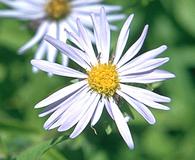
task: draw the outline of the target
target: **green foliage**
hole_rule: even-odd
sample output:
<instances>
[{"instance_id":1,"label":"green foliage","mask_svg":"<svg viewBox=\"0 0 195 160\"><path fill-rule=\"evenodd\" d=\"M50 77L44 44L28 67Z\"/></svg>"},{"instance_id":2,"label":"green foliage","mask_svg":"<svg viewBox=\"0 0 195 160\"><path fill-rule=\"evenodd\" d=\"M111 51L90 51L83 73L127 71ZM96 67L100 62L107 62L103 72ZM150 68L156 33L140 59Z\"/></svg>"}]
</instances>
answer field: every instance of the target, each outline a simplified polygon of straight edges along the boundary
<instances>
[{"instance_id":1,"label":"green foliage","mask_svg":"<svg viewBox=\"0 0 195 160\"><path fill-rule=\"evenodd\" d=\"M43 142L40 144L33 146L29 148L25 151L20 154L16 159L17 160L30 160L28 159L35 160L39 160L44 153L48 151L48 150L56 145L61 142L65 141L68 137L69 136L62 136L55 139L51 140L50 140Z\"/></svg>"},{"instance_id":2,"label":"green foliage","mask_svg":"<svg viewBox=\"0 0 195 160\"><path fill-rule=\"evenodd\" d=\"M194 107L195 101L194 97L195 89L195 23L194 18L195 14L194 9L195 4L194 0L123 0L119 1L113 0L106 0L106 3L113 4L119 4L123 6L123 12L127 14L135 13L135 17L132 23L130 35L127 48L137 39L146 23L150 25L149 32L145 43L142 52L149 50L164 44L168 45L169 49L162 56L170 57L170 62L164 68L176 74L176 78L160 84L154 84L148 88L155 88L155 92L172 97L171 110L164 112L151 109L156 116L157 122L153 127L146 123L141 116L132 109L133 117L129 124L135 143L135 148L132 152L128 149L119 134L114 124L106 112L103 115L95 128L97 135L94 133L94 129L88 127L78 138L55 145L67 137L60 136L55 131L44 131L43 126L45 119L37 116L40 110L35 110L33 107L37 102L67 84L69 80L55 76L49 78L46 73L40 72L34 75L32 72L30 62L34 54L35 48L27 52L26 55L20 56L17 53L18 48L31 38L33 32L28 29L28 23L9 19L0 19L0 159L5 160L26 160L24 159L32 160L36 159L49 160L65 160L63 159L80 160L116 160L120 159L127 160L131 159L142 160L168 160L179 159L184 160L195 159L194 153L195 149L195 134L194 119L195 111ZM112 34L112 46L115 47L117 37L119 33L117 31ZM122 107L125 111L130 107L123 103ZM116 22L120 29L123 22ZM55 141L51 141L55 136L60 137Z\"/></svg>"}]
</instances>

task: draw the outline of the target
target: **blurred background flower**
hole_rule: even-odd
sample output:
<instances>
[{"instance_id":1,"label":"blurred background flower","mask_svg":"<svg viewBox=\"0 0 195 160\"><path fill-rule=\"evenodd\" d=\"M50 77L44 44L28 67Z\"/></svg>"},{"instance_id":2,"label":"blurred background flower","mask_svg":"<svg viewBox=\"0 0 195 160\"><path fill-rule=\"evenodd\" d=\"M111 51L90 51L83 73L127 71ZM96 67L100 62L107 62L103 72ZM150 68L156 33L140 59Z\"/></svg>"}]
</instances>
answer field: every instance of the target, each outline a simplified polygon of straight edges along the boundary
<instances>
[{"instance_id":1,"label":"blurred background flower","mask_svg":"<svg viewBox=\"0 0 195 160\"><path fill-rule=\"evenodd\" d=\"M139 37L140 31L146 23L150 25L149 34L141 51L149 50L159 46L163 43L167 45L168 49L162 56L167 56L171 58L169 63L162 67L176 74L176 78L165 82L154 92L172 97L171 110L167 112L152 110L158 120L154 126L148 125L137 113L132 110L135 119L129 122L132 131L136 147L133 151L130 151L123 142L108 115L104 112L100 122L95 128L98 136L94 136L94 130L89 127L84 133L76 139L66 141L49 150L41 159L46 160L54 159L61 160L67 159L76 160L86 160L90 159L97 160L115 160L122 159L127 160L131 159L146 160L168 160L179 159L186 160L195 158L194 154L195 146L195 136L194 118L195 112L194 108L195 100L193 96L195 92L195 41L194 0L125 0L121 1L105 0L105 3L111 4L122 5L125 14L135 13L135 18L132 24L132 33L129 38L128 48ZM47 132L43 130L42 125L46 119L41 119L37 117L39 111L35 111L33 107L36 103L47 95L67 84L69 80L55 76L48 78L45 73L32 74L30 62L35 49L31 50L28 55L22 57L17 55L16 50L34 34L28 29L24 23L16 20L0 19L0 159L8 160L13 159L21 152L29 147L40 143L57 135L56 131ZM115 32L112 36L112 42L116 42L116 38L120 32ZM161 84L154 84L148 88L155 88ZM124 22L114 23L120 27ZM1 4L0 9L6 8ZM76 64L72 63L69 65L73 66ZM116 44L112 43L113 47ZM104 126L105 130L101 129Z\"/></svg>"},{"instance_id":2,"label":"blurred background flower","mask_svg":"<svg viewBox=\"0 0 195 160\"><path fill-rule=\"evenodd\" d=\"M43 39L46 34L51 36L64 42L67 40L67 36L63 29L67 29L73 32L77 32L76 21L77 17L81 19L85 26L91 27L92 25L89 13L93 12L97 15L98 11L102 6L105 7L108 16L109 22L120 20L124 18L124 14L115 13L121 10L121 6L100 4L102 0L93 0L89 1L77 0L72 1L66 0L31 0L27 1L19 0L0 0L0 3L7 5L10 9L0 9L0 18L14 18L20 20L24 20L31 24L29 27L29 29L35 32L32 38L21 47L18 52L22 54L26 53L29 49L37 45L38 44L37 50L36 50L34 58L37 59L46 59L51 62L55 62L57 58L57 50L51 45L45 41ZM68 65L68 60L66 56L62 54L61 60L63 65ZM91 36L93 39L93 34L91 30L87 29ZM38 68L33 68L33 71L36 72ZM112 26L113 29L116 29L116 26ZM114 14L110 14L114 12Z\"/></svg>"}]
</instances>

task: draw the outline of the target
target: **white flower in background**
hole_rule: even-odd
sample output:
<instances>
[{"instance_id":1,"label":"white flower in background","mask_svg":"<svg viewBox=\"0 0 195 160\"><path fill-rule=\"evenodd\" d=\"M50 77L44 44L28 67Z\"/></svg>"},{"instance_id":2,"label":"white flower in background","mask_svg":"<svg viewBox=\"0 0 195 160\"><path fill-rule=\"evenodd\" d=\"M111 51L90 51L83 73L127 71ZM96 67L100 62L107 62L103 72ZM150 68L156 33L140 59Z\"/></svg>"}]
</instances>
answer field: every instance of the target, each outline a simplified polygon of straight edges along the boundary
<instances>
[{"instance_id":1,"label":"white flower in background","mask_svg":"<svg viewBox=\"0 0 195 160\"><path fill-rule=\"evenodd\" d=\"M42 60L31 60L32 65L44 71L53 73L61 76L77 78L79 81L60 90L51 95L37 104L34 108L46 107L40 115L42 117L51 114L49 118L44 124L44 128L49 130L58 127L58 131L65 131L74 126L76 127L70 136L70 138L75 138L81 133L90 121L92 126L96 124L100 118L104 107L115 122L121 135L127 144L129 148L135 147L126 121L115 100L116 94L124 99L151 124L155 124L155 119L148 107L165 110L170 109L166 106L159 103L170 102L170 98L156 94L151 91L130 85L129 84L137 83L146 84L162 81L174 77L174 75L166 71L157 69L155 69L167 62L170 58L155 58L168 48L165 45L147 52L141 55L136 56L141 48L145 39L149 25L146 25L139 39L124 53L124 50L130 31L129 27L134 15L130 15L123 27L120 33L116 47L114 60L110 58L110 27L108 23L104 9L102 7L100 15L100 22L94 14L91 15L96 43L96 48L98 53L93 49L89 34L81 23L78 18L77 23L79 34L67 31L68 35L73 39L78 48L72 46L49 36L46 36L46 40L83 68L83 72L54 63L49 62Z\"/></svg>"},{"instance_id":2,"label":"white flower in background","mask_svg":"<svg viewBox=\"0 0 195 160\"><path fill-rule=\"evenodd\" d=\"M115 12L120 10L122 8L119 6L105 5L99 3L103 0L0 0L0 2L8 6L13 9L6 9L0 11L0 17L10 17L19 19L24 20L29 20L37 23L38 25L37 30L35 36L28 42L24 46L19 49L19 53L23 53L36 44L39 43L39 46L35 54L35 59L42 59L46 56L47 60L51 62L55 62L57 53L57 50L51 45L43 40L43 37L47 34L61 41L66 42L67 36L64 30L65 28L72 32L77 32L76 19L79 18L86 27L91 27L92 25L89 14L92 12L98 13L98 12L102 6L105 7L107 13ZM121 14L112 14L108 16L109 22L122 19L125 17ZM67 65L67 58L64 54L62 62L65 65ZM93 33L88 29L87 29L92 38ZM35 67L33 71L36 71Z\"/></svg>"}]
</instances>

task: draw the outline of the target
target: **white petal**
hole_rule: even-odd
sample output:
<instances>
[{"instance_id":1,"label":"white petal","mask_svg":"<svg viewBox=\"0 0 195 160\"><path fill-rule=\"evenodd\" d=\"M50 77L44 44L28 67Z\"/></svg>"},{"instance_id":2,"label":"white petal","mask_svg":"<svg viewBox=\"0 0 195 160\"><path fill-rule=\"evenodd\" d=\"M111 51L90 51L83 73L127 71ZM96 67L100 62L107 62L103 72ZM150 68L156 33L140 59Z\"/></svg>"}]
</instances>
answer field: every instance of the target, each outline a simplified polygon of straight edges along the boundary
<instances>
[{"instance_id":1,"label":"white petal","mask_svg":"<svg viewBox=\"0 0 195 160\"><path fill-rule=\"evenodd\" d=\"M47 120L44 124L44 128L47 130L49 130L53 124L61 118L63 113L69 108L74 101L72 100L69 102L67 102L67 99L66 101L57 106L55 106L57 107L53 109L54 111Z\"/></svg>"},{"instance_id":2,"label":"white petal","mask_svg":"<svg viewBox=\"0 0 195 160\"><path fill-rule=\"evenodd\" d=\"M103 98L106 109L112 119L114 120L114 117L112 112L110 103L109 102L106 98Z\"/></svg>"},{"instance_id":3,"label":"white petal","mask_svg":"<svg viewBox=\"0 0 195 160\"><path fill-rule=\"evenodd\" d=\"M43 19L46 15L47 14L43 11L39 11L35 14L32 14L24 13L23 16L20 17L20 19L25 20L32 20Z\"/></svg>"},{"instance_id":4,"label":"white petal","mask_svg":"<svg viewBox=\"0 0 195 160\"><path fill-rule=\"evenodd\" d=\"M137 89L137 90L130 86L125 85L121 84L120 86L121 91L125 93L136 100L142 103L143 103L148 106L156 109L169 110L169 108L167 106L157 103L154 101L153 102L153 97L150 97L146 94L142 94L142 93L144 89L139 89L141 90ZM146 92L148 91L146 90L143 92L147 93L150 91ZM156 94L154 98L158 97L157 96ZM150 93L150 96L154 95Z\"/></svg>"},{"instance_id":5,"label":"white petal","mask_svg":"<svg viewBox=\"0 0 195 160\"><path fill-rule=\"evenodd\" d=\"M66 97L58 101L51 104L44 108L44 109L39 115L39 117L43 117L55 111L59 108L63 107L67 107L71 105L71 103L73 103L74 102L76 98L81 97L79 96L83 93L87 93L88 90L86 88L88 87L84 87L80 89L76 92L68 97Z\"/></svg>"},{"instance_id":6,"label":"white petal","mask_svg":"<svg viewBox=\"0 0 195 160\"><path fill-rule=\"evenodd\" d=\"M23 11L21 10L25 10L29 12L35 11L34 12L34 13L41 10L41 8L32 4L33 3L29 3L24 1L20 1L14 0L16 1L4 0L0 0L0 2L5 4L10 7L15 9L19 10Z\"/></svg>"},{"instance_id":7,"label":"white petal","mask_svg":"<svg viewBox=\"0 0 195 160\"><path fill-rule=\"evenodd\" d=\"M41 6L45 5L47 1L48 0L41 0L43 1L37 0L26 0L29 2L36 5Z\"/></svg>"},{"instance_id":8,"label":"white petal","mask_svg":"<svg viewBox=\"0 0 195 160\"><path fill-rule=\"evenodd\" d=\"M94 126L99 120L103 111L104 105L104 104L103 100L100 100L94 114L91 121L91 126Z\"/></svg>"},{"instance_id":9,"label":"white petal","mask_svg":"<svg viewBox=\"0 0 195 160\"><path fill-rule=\"evenodd\" d=\"M47 46L45 41L42 41L37 50L35 54L34 59L43 59L44 55L46 51L46 48ZM33 72L37 72L39 70L35 67L33 67Z\"/></svg>"},{"instance_id":10,"label":"white petal","mask_svg":"<svg viewBox=\"0 0 195 160\"><path fill-rule=\"evenodd\" d=\"M74 108L69 110L69 112L67 109L67 114L62 116L64 116L64 118L62 121L62 124L58 130L59 131L65 131L69 129L74 126L77 122L81 120L84 115L89 111L92 106L94 101L97 99L97 95L96 93L92 93L89 97L85 99L86 100L82 102L84 103L78 103L80 104L79 108L78 106L73 106Z\"/></svg>"},{"instance_id":11,"label":"white petal","mask_svg":"<svg viewBox=\"0 0 195 160\"><path fill-rule=\"evenodd\" d=\"M143 44L147 34L148 30L148 26L147 24L144 28L144 29L140 37L127 51L118 63L117 66L119 68L134 57L140 50Z\"/></svg>"},{"instance_id":12,"label":"white petal","mask_svg":"<svg viewBox=\"0 0 195 160\"><path fill-rule=\"evenodd\" d=\"M35 106L35 108L39 108L44 107L57 101L75 92L79 89L87 84L87 81L85 80L78 82L74 84L67 86L59 90L48 97L40 102Z\"/></svg>"},{"instance_id":13,"label":"white petal","mask_svg":"<svg viewBox=\"0 0 195 160\"><path fill-rule=\"evenodd\" d=\"M49 36L45 36L45 40L46 40L50 43L55 47L61 51L61 52L74 61L78 64L85 69L89 68L88 64L85 61L76 51L76 50L71 49L74 48L60 41Z\"/></svg>"},{"instance_id":14,"label":"white petal","mask_svg":"<svg viewBox=\"0 0 195 160\"><path fill-rule=\"evenodd\" d=\"M88 55L92 64L95 65L98 63L97 58L96 58L94 50L92 46L91 40L87 31L81 23L79 19L77 19L77 23L78 29L80 33L79 32L81 39L82 42L83 40L83 44L82 45L85 51Z\"/></svg>"},{"instance_id":15,"label":"white petal","mask_svg":"<svg viewBox=\"0 0 195 160\"><path fill-rule=\"evenodd\" d=\"M78 119L80 115L81 112L85 112L88 109L89 105L87 106L85 105L89 99L90 97L89 90L87 87L84 93L83 91L79 96L80 97L76 97L72 104L68 107L68 109L63 112L60 117L56 122L51 125L49 129L52 129L58 127L59 127L58 130L59 132L67 130L77 123L79 119Z\"/></svg>"},{"instance_id":16,"label":"white petal","mask_svg":"<svg viewBox=\"0 0 195 160\"><path fill-rule=\"evenodd\" d=\"M82 41L80 37L79 38L78 33L77 35L74 31L72 32L68 31L71 29L65 29L66 32L68 36L68 39L73 42L76 46L82 50L84 50L83 46L81 42Z\"/></svg>"},{"instance_id":17,"label":"white petal","mask_svg":"<svg viewBox=\"0 0 195 160\"><path fill-rule=\"evenodd\" d=\"M95 14L91 14L91 16L94 28L94 33L96 44L97 50L100 57L100 62L103 63L108 63L109 59L110 47L110 30L108 22L106 18L105 11L102 7L101 11L101 15L99 20L98 17L95 16Z\"/></svg>"},{"instance_id":18,"label":"white petal","mask_svg":"<svg viewBox=\"0 0 195 160\"><path fill-rule=\"evenodd\" d=\"M92 12L91 17L93 24L94 30L94 34L96 45L96 49L97 47L98 54L102 53L101 42L101 32L100 34L101 30L100 27L100 23L95 15L95 13L94 15Z\"/></svg>"},{"instance_id":19,"label":"white petal","mask_svg":"<svg viewBox=\"0 0 195 160\"><path fill-rule=\"evenodd\" d=\"M43 38L46 33L47 29L49 25L49 22L48 21L44 21L40 26L37 31L34 37L27 43L21 48L19 49L19 53L23 53L34 45Z\"/></svg>"},{"instance_id":20,"label":"white petal","mask_svg":"<svg viewBox=\"0 0 195 160\"><path fill-rule=\"evenodd\" d=\"M153 115L149 109L143 104L138 101L135 100L126 94L122 92L119 90L117 90L117 94L118 94L126 100L137 112L141 114L148 123L153 124L156 122L156 121Z\"/></svg>"},{"instance_id":21,"label":"white petal","mask_svg":"<svg viewBox=\"0 0 195 160\"><path fill-rule=\"evenodd\" d=\"M0 17L7 17L20 18L23 16L23 13L19 12L20 11L6 10L1 10L0 13Z\"/></svg>"},{"instance_id":22,"label":"white petal","mask_svg":"<svg viewBox=\"0 0 195 160\"><path fill-rule=\"evenodd\" d=\"M121 76L120 78L120 82L123 83L141 83L146 84L158 82L163 81L167 79L174 78L175 76L175 75L169 72L162 70L157 70L157 69L153 71L148 73L142 74L138 74L125 76Z\"/></svg>"},{"instance_id":23,"label":"white petal","mask_svg":"<svg viewBox=\"0 0 195 160\"><path fill-rule=\"evenodd\" d=\"M55 62L56 57L57 53L57 49L53 46L51 44L47 43L47 53L48 51L47 56L48 61L53 62ZM56 39L58 38L58 35L57 35L59 31L57 27L57 26L56 22L52 22L49 26L48 28L47 35L48 35Z\"/></svg>"},{"instance_id":24,"label":"white petal","mask_svg":"<svg viewBox=\"0 0 195 160\"><path fill-rule=\"evenodd\" d=\"M61 54L62 58L61 62L63 66L68 66L69 62L69 60L67 56L63 54Z\"/></svg>"},{"instance_id":25,"label":"white petal","mask_svg":"<svg viewBox=\"0 0 195 160\"><path fill-rule=\"evenodd\" d=\"M65 31L66 27L67 27L67 23L63 22L65 21L60 21L59 24L58 28L59 34L58 36L59 40L65 43L66 43L67 39L67 35Z\"/></svg>"},{"instance_id":26,"label":"white petal","mask_svg":"<svg viewBox=\"0 0 195 160\"><path fill-rule=\"evenodd\" d=\"M68 99L72 96L68 97L69 98L65 97L65 98L55 102L49 105L42 110L44 111L41 111L40 115L39 113L39 117L43 117L56 111L59 107L60 106L61 106L63 102L64 104L64 102L68 100L66 99Z\"/></svg>"},{"instance_id":27,"label":"white petal","mask_svg":"<svg viewBox=\"0 0 195 160\"><path fill-rule=\"evenodd\" d=\"M142 54L142 55L139 56L129 62L129 65L127 62L126 66L127 64L129 68L130 67L136 66L143 63L144 62L148 61L147 60L155 58L157 56L163 52L167 49L167 46L164 45L159 47L155 49L154 49Z\"/></svg>"},{"instance_id":28,"label":"white petal","mask_svg":"<svg viewBox=\"0 0 195 160\"><path fill-rule=\"evenodd\" d=\"M65 31L71 34L67 36L69 36L68 39L72 41L72 42L76 44L76 46L83 50L84 52L85 48L84 50L83 45L87 45L82 43L84 43L84 42L82 38L83 37L80 37L78 30L77 24L76 22L78 18L78 16L73 16L76 14L71 14L64 22L67 24L65 28ZM93 40L93 38L94 38L91 30L87 28L85 28L86 31L90 38L90 40L94 41ZM80 19L84 25L86 25L85 20L86 19L82 20L84 19ZM86 17L85 15L84 17ZM91 25L90 26L91 28ZM78 38L75 38L76 37Z\"/></svg>"},{"instance_id":29,"label":"white petal","mask_svg":"<svg viewBox=\"0 0 195 160\"><path fill-rule=\"evenodd\" d=\"M106 5L98 4L92 5L90 4L88 5L84 4L86 5L82 5L74 7L73 8L73 12L77 12L79 14L88 14L86 13L90 14L92 12L96 14L98 14L101 8L104 7L104 8L106 12L107 13L108 13L121 10L122 8L121 6L111 5Z\"/></svg>"},{"instance_id":30,"label":"white petal","mask_svg":"<svg viewBox=\"0 0 195 160\"><path fill-rule=\"evenodd\" d=\"M125 14L112 14L114 15L109 15L108 14L107 19L109 22L110 23L114 21L117 21L122 20L126 17ZM111 29L115 30L112 28L111 28Z\"/></svg>"},{"instance_id":31,"label":"white petal","mask_svg":"<svg viewBox=\"0 0 195 160\"><path fill-rule=\"evenodd\" d=\"M42 1L38 0L25 0L33 4L37 5L42 6L46 4L47 0L40 0Z\"/></svg>"},{"instance_id":32,"label":"white petal","mask_svg":"<svg viewBox=\"0 0 195 160\"><path fill-rule=\"evenodd\" d=\"M63 21L68 24L66 27L67 30L74 33L78 34L78 30L76 22L76 19L74 19L78 17L73 18L72 15L71 17L72 13L69 17L68 16L66 20Z\"/></svg>"},{"instance_id":33,"label":"white petal","mask_svg":"<svg viewBox=\"0 0 195 160\"><path fill-rule=\"evenodd\" d=\"M109 59L110 47L110 29L106 16L105 9L103 8L101 8L100 17L100 25L101 35L99 35L101 38L100 43L101 41L101 50L102 48L100 55L100 62L103 63L108 63Z\"/></svg>"},{"instance_id":34,"label":"white petal","mask_svg":"<svg viewBox=\"0 0 195 160\"><path fill-rule=\"evenodd\" d=\"M111 106L111 108L116 124L119 131L124 140L130 149L133 149L134 148L134 144L132 138L129 128L125 120L125 119L122 114L115 102L114 102L112 98L109 102Z\"/></svg>"},{"instance_id":35,"label":"white petal","mask_svg":"<svg viewBox=\"0 0 195 160\"><path fill-rule=\"evenodd\" d=\"M53 46L51 44L47 43L47 60L50 62L55 62L57 54L57 49Z\"/></svg>"},{"instance_id":36,"label":"white petal","mask_svg":"<svg viewBox=\"0 0 195 160\"><path fill-rule=\"evenodd\" d=\"M45 15L45 13L43 12L39 12L35 14L30 14L23 12L11 10L6 9L8 10L4 10L0 11L0 17L4 17L17 18L23 20L31 20L40 19L44 17Z\"/></svg>"},{"instance_id":37,"label":"white petal","mask_svg":"<svg viewBox=\"0 0 195 160\"><path fill-rule=\"evenodd\" d=\"M37 50L35 54L34 59L42 59L46 50L46 42L44 41L42 41Z\"/></svg>"},{"instance_id":38,"label":"white petal","mask_svg":"<svg viewBox=\"0 0 195 160\"><path fill-rule=\"evenodd\" d=\"M142 64L131 67L128 67L128 65L126 65L118 69L119 74L120 76L135 74L150 72L153 70L166 63L169 61L169 58L157 58L155 59L151 59L142 63Z\"/></svg>"},{"instance_id":39,"label":"white petal","mask_svg":"<svg viewBox=\"0 0 195 160\"><path fill-rule=\"evenodd\" d=\"M85 63L86 63L88 68L91 68L91 62L89 57L86 53L79 49L70 45L68 45L72 50L76 52L78 56L82 59L84 59Z\"/></svg>"},{"instance_id":40,"label":"white petal","mask_svg":"<svg viewBox=\"0 0 195 160\"><path fill-rule=\"evenodd\" d=\"M67 23L64 23L64 21L60 21L59 26L59 35L58 36L59 40L65 43L66 43L67 39L67 35L65 31L65 26L66 28ZM64 66L68 66L68 57L66 55L62 54L62 63Z\"/></svg>"},{"instance_id":41,"label":"white petal","mask_svg":"<svg viewBox=\"0 0 195 160\"><path fill-rule=\"evenodd\" d=\"M79 78L87 78L87 75L76 70L72 69L68 67L63 66L56 63L52 63L44 60L31 60L31 64L36 67L46 72L62 76L70 77Z\"/></svg>"},{"instance_id":42,"label":"white petal","mask_svg":"<svg viewBox=\"0 0 195 160\"><path fill-rule=\"evenodd\" d=\"M168 97L163 96L155 93L151 91L141 88L127 85L121 84L120 85L121 89L126 89L127 87L130 92L140 94L140 96L141 96L156 102L165 102L167 103L171 101L172 100Z\"/></svg>"},{"instance_id":43,"label":"white petal","mask_svg":"<svg viewBox=\"0 0 195 160\"><path fill-rule=\"evenodd\" d=\"M88 29L91 28L92 28L93 24L92 26L92 22L90 16L89 16L85 14L73 13L73 15L72 13L70 17L69 15L69 20L70 18L72 22L73 20L72 24L74 21L77 21L77 19L81 19L80 20L85 27L86 31L87 31L88 35L92 42L93 44L95 41L94 35L92 31L93 30ZM113 28L116 29L116 27L112 25L111 26L113 30ZM69 28L68 30L72 32ZM76 29L76 32L74 31L76 33L78 32ZM81 45L83 45L82 42L81 43L80 41ZM84 47L79 47L82 48Z\"/></svg>"},{"instance_id":44,"label":"white petal","mask_svg":"<svg viewBox=\"0 0 195 160\"><path fill-rule=\"evenodd\" d=\"M45 129L52 129L57 127L57 126L61 125L63 121L61 120L64 118L64 114L68 112L66 111L71 109L70 108L74 105L78 104L78 102L81 102L87 94L87 88L86 88L80 92L80 89L78 92L80 93L77 93L77 97L74 98L76 99L69 98L58 106L58 108L48 119L45 123L44 126Z\"/></svg>"},{"instance_id":45,"label":"white petal","mask_svg":"<svg viewBox=\"0 0 195 160\"><path fill-rule=\"evenodd\" d=\"M63 123L64 115L65 117L67 113L73 113L72 110L73 109L78 109L74 107L79 105L78 101L79 102L82 102L86 100L88 98L87 94L89 89L88 87L84 87L84 90L83 87L81 93L79 90L79 92L75 98L76 99L68 99L63 103L60 105L59 109L56 110L49 118L45 123L44 126L46 129L51 129L55 128L59 126Z\"/></svg>"},{"instance_id":46,"label":"white petal","mask_svg":"<svg viewBox=\"0 0 195 160\"><path fill-rule=\"evenodd\" d=\"M93 102L90 107L86 113L80 120L76 126L73 132L71 133L70 138L74 138L78 136L85 128L89 122L95 110L100 98L100 97L99 93L96 98Z\"/></svg>"},{"instance_id":47,"label":"white petal","mask_svg":"<svg viewBox=\"0 0 195 160\"><path fill-rule=\"evenodd\" d=\"M91 28L92 27L92 23L89 15L87 14L91 13L89 10L89 13L85 12L87 13L83 12L85 13L81 13L74 11L76 12L73 12L69 18L72 18L72 21L76 21L77 19L81 19L80 20L84 26L89 27L87 28Z\"/></svg>"},{"instance_id":48,"label":"white petal","mask_svg":"<svg viewBox=\"0 0 195 160\"><path fill-rule=\"evenodd\" d=\"M126 43L127 42L130 30L129 27L133 18L134 15L132 15L134 14L130 15L124 24L120 32L119 37L117 43L116 49L116 53L114 54L116 54L114 59L113 64L117 64L122 54L125 47Z\"/></svg>"},{"instance_id":49,"label":"white petal","mask_svg":"<svg viewBox=\"0 0 195 160\"><path fill-rule=\"evenodd\" d=\"M77 6L90 4L96 3L95 4L103 1L101 0L87 0L89 1L83 0L73 0L69 3L71 3L71 5L75 6L79 5Z\"/></svg>"}]
</instances>

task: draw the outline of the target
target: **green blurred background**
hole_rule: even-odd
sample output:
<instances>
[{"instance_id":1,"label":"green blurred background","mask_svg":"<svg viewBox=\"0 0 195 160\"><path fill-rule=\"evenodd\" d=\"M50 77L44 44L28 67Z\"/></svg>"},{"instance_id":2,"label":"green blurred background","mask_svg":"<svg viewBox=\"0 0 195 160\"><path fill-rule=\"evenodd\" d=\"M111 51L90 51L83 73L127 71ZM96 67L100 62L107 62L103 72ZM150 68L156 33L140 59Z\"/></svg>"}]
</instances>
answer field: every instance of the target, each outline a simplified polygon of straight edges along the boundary
<instances>
[{"instance_id":1,"label":"green blurred background","mask_svg":"<svg viewBox=\"0 0 195 160\"><path fill-rule=\"evenodd\" d=\"M195 100L194 96L195 90L195 10L195 0L122 0L118 1L114 0L107 0L106 3L113 4L122 5L126 14L135 13L128 45L130 46L139 36L145 24L149 24L150 28L147 38L141 53L144 51L152 49L164 44L168 45L169 49L161 56L167 56L171 58L170 62L162 67L176 74L176 78L165 82L154 91L173 98L170 104L171 111L164 111L152 110L157 119L157 123L152 126L146 123L140 115L133 111L135 119L128 124L130 128L135 142L135 150L129 150L119 134L106 111L96 127L97 136L89 126L77 139L72 140L68 140L54 147L44 154L41 159L46 160L112 160L132 160L172 160L176 159L181 160L190 160L195 159L195 129L194 125L195 119ZM42 143L46 140L60 134L55 131L44 131L42 126L46 118L38 118L38 114L41 110L36 110L32 107L39 101L68 83L67 79L58 76L48 77L46 73L41 72L37 74L32 73L30 62L35 52L35 48L22 57L17 54L17 49L34 34L28 30L28 23L9 19L0 19L0 160L10 160L15 159L18 154L22 152L27 148L34 145ZM115 43L118 32L113 34L113 40ZM108 127L108 124L113 128L112 133ZM123 22L116 23L120 28ZM0 8L5 7L1 5Z\"/></svg>"}]
</instances>

